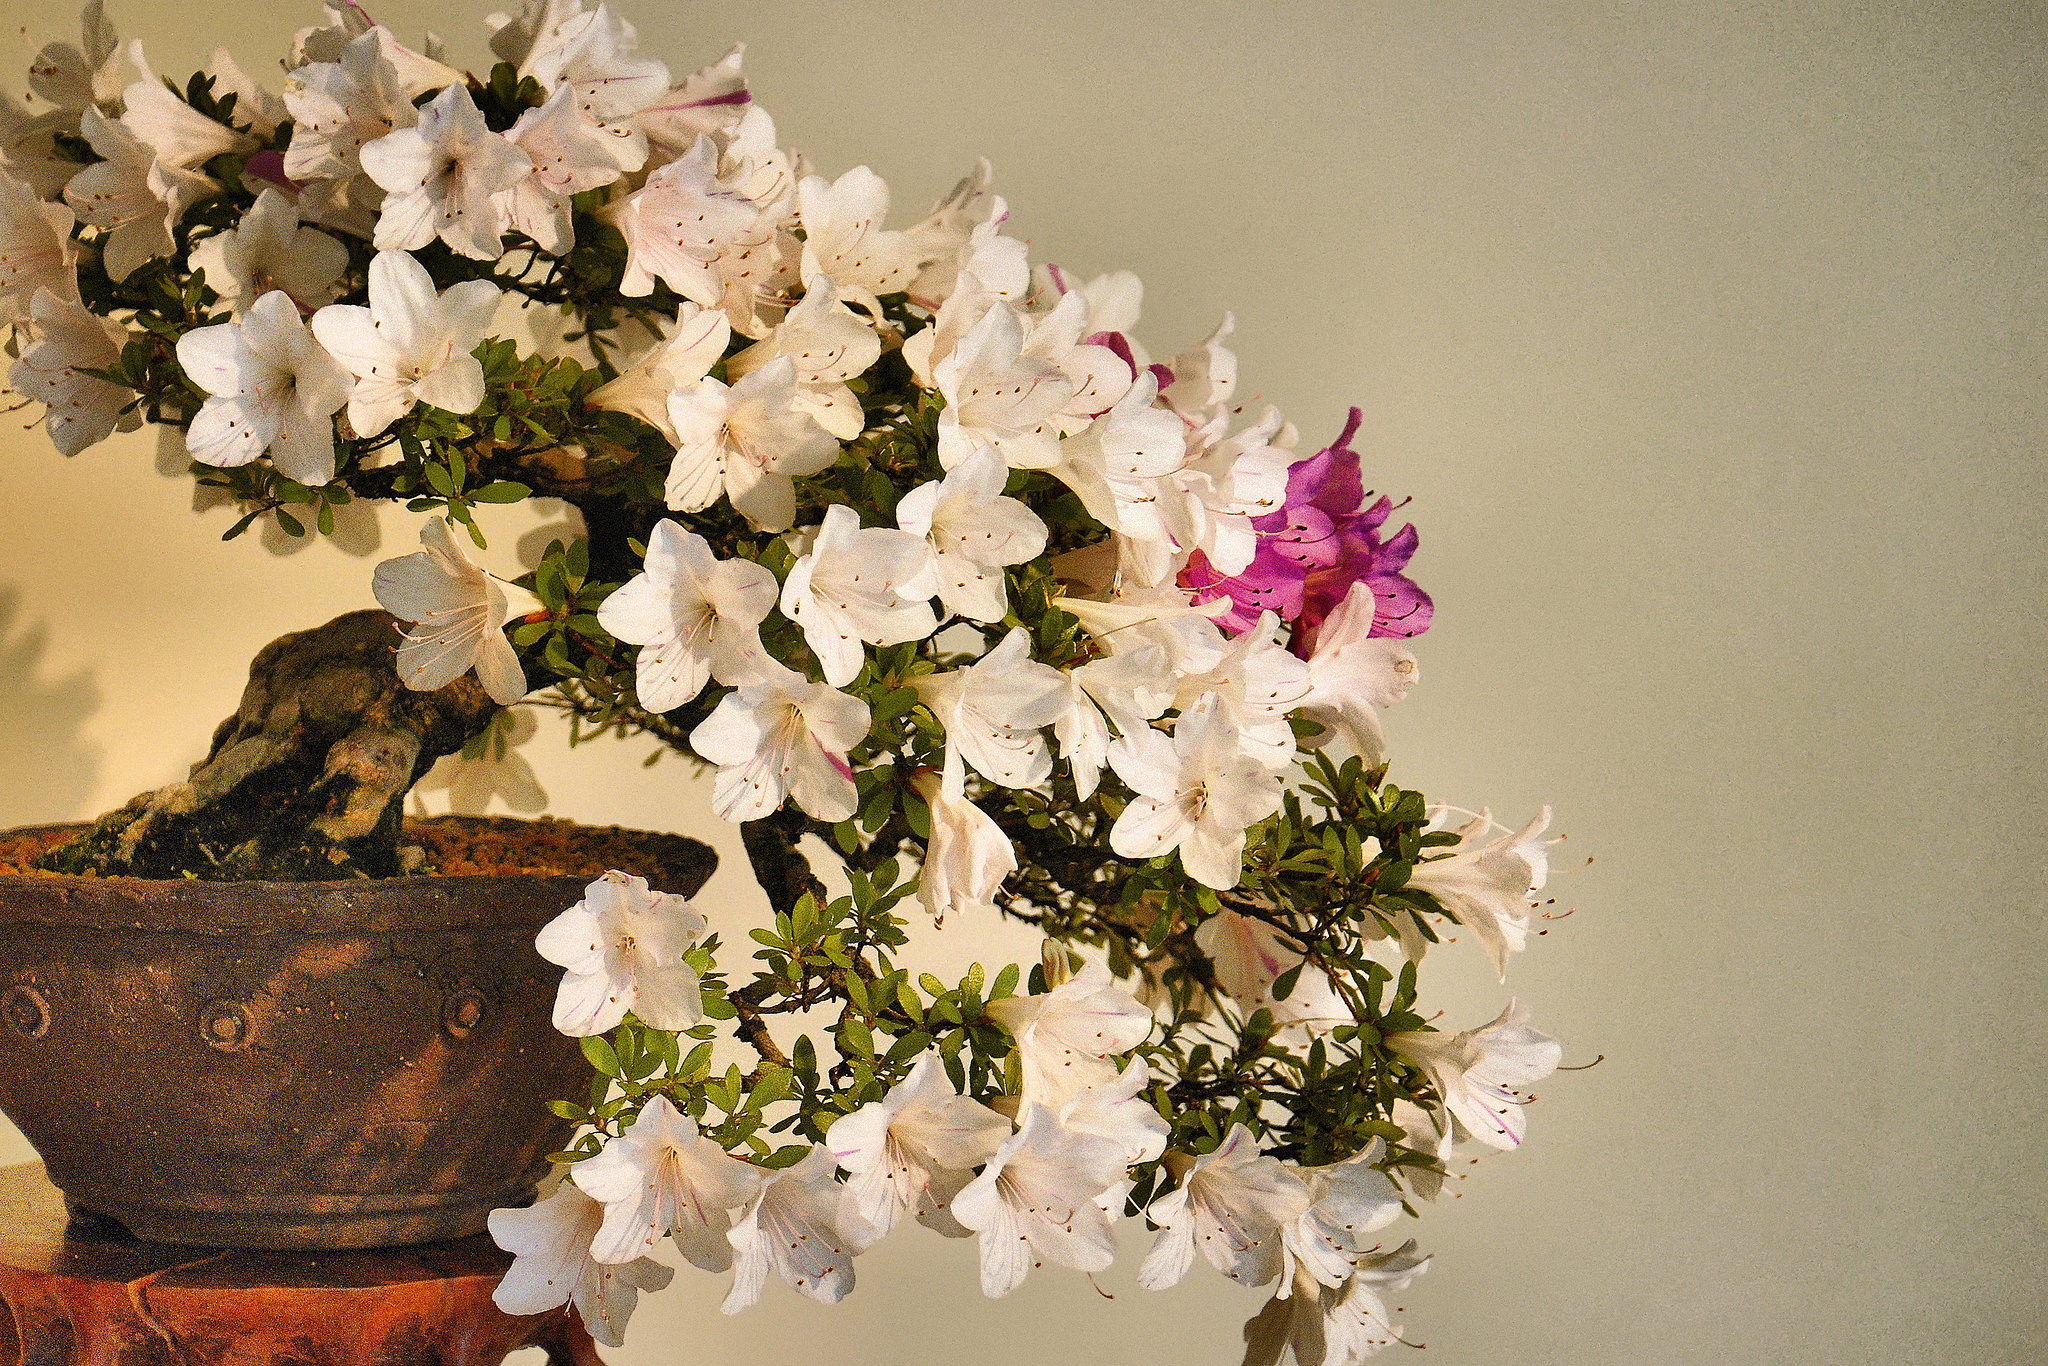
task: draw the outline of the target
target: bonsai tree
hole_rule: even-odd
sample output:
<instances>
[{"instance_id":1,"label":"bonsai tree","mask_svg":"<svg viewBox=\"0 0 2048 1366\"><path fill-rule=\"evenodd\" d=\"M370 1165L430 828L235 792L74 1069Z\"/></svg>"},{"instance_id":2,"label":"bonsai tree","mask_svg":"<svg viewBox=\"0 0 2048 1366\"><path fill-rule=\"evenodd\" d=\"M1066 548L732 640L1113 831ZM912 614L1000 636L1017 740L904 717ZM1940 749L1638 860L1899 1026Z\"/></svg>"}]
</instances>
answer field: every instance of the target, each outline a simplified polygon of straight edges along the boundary
<instances>
[{"instance_id":1,"label":"bonsai tree","mask_svg":"<svg viewBox=\"0 0 2048 1366\"><path fill-rule=\"evenodd\" d=\"M1506 976L1547 876L1547 811L1514 829L1391 782L1381 714L1412 687L1432 601L1406 574L1418 534L1365 492L1352 420L1313 450L1277 411L1238 404L1230 324L1160 361L1138 341L1139 281L1031 262L983 163L922 219L891 228L887 186L866 166L828 176L784 148L733 54L677 82L608 7L538 0L494 30L486 77L404 44L350 3L299 35L276 93L227 60L175 84L124 55L94 0L79 44L44 48L0 156L0 317L14 326L13 388L44 406L51 441L68 456L143 420L181 430L199 480L286 535L322 536L352 501L396 499L421 516L421 549L378 566L368 610L275 641L190 779L138 797L50 856L52 868L112 875L347 879L412 871L400 817L410 786L516 704L564 709L580 735L648 734L709 773L717 815L736 822L775 925L731 944L711 913L619 869L544 932L538 949L564 969L555 1018L594 1066L590 1091L556 1103L578 1127L558 1190L493 1225L518 1260L498 1293L515 1313L574 1301L598 1336L616 1343L665 1236L698 1268L735 1273L728 1310L754 1302L771 1271L809 1297L836 1301L854 1285L853 1256L908 1216L978 1244L984 1290L1002 1296L1046 1261L1090 1273L1111 1264L1117 1223L1155 1227L1140 1279L1171 1286L1202 1256L1228 1278L1276 1290L1247 1330L1249 1362L1355 1360L1400 1337L1383 1297L1428 1262L1392 1225L1438 1195L1454 1148L1510 1149L1524 1137L1526 1088L1560 1060L1517 1003L1466 1030L1437 1029L1418 1005L1418 967L1457 928ZM917 969L913 930L966 935L1004 915L1044 932L1044 958L944 981ZM560 499L583 527L508 582L472 562L501 506ZM521 309L561 324L559 346L508 338Z\"/></svg>"}]
</instances>

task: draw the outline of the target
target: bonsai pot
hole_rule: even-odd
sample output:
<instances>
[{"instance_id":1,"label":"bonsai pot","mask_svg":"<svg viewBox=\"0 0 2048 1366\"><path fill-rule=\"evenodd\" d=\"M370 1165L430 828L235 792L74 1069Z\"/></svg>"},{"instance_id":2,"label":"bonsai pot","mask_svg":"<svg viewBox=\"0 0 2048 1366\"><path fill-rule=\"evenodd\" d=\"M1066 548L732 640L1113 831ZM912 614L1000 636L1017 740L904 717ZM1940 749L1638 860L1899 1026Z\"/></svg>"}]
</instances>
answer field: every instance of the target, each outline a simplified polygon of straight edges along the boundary
<instances>
[{"instance_id":1,"label":"bonsai pot","mask_svg":"<svg viewBox=\"0 0 2048 1366\"><path fill-rule=\"evenodd\" d=\"M146 1240L285 1250L360 1248L462 1237L482 1232L491 1209L528 1202L570 1126L547 1111L546 1100L584 1093L589 1075L577 1044L550 1026L559 972L532 947L538 929L581 897L589 875L440 875L340 882L201 882L22 874L0 876L0 1107L37 1149L75 1216L111 1218ZM716 864L708 847L680 836L635 835L638 871L660 889L692 895ZM516 841L527 821L432 821Z\"/></svg>"}]
</instances>

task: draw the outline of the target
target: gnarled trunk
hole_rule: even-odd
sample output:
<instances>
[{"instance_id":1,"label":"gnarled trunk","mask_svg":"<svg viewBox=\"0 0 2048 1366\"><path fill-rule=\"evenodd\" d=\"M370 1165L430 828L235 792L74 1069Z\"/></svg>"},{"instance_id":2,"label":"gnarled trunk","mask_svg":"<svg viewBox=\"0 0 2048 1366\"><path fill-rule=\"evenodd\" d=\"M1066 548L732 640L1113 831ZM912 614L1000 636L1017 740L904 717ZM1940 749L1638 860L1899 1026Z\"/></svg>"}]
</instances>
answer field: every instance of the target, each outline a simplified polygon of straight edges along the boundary
<instances>
[{"instance_id":1,"label":"gnarled trunk","mask_svg":"<svg viewBox=\"0 0 2048 1366\"><path fill-rule=\"evenodd\" d=\"M41 860L50 870L162 878L310 880L393 876L405 871L399 838L405 794L434 762L483 730L498 707L468 675L432 693L405 689L392 663L400 626L382 611L358 611L274 641L257 654L238 710L216 728L210 752L186 780L138 796Z\"/></svg>"}]
</instances>

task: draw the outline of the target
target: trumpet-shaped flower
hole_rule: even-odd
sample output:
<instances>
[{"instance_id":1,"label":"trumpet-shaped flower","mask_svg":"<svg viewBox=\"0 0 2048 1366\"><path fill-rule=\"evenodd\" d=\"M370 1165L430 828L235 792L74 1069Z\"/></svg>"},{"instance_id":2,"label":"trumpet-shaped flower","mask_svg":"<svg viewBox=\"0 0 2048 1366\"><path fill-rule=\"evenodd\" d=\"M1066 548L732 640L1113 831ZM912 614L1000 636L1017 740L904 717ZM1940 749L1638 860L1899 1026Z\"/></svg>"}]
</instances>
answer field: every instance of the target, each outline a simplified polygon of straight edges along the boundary
<instances>
[{"instance_id":1,"label":"trumpet-shaped flower","mask_svg":"<svg viewBox=\"0 0 2048 1366\"><path fill-rule=\"evenodd\" d=\"M504 137L527 157L532 169L502 195L507 226L530 237L542 250L559 257L566 255L574 245L571 196L616 181L622 173L615 157L615 131L596 125L577 108L574 88L564 85L541 106L525 110Z\"/></svg>"},{"instance_id":2,"label":"trumpet-shaped flower","mask_svg":"<svg viewBox=\"0 0 2048 1366\"><path fill-rule=\"evenodd\" d=\"M1145 1039L1153 1024L1152 1013L1114 980L1105 965L1091 961L1075 976L1046 993L990 1001L986 1010L1016 1038L1023 1071L1023 1100L1055 1113L1088 1090L1117 1083L1119 1075L1113 1059L1129 1052Z\"/></svg>"},{"instance_id":3,"label":"trumpet-shaped flower","mask_svg":"<svg viewBox=\"0 0 2048 1366\"><path fill-rule=\"evenodd\" d=\"M119 38L111 22L105 18L102 0L88 0L81 15L82 43L78 46L54 41L39 49L28 70L29 90L61 110L75 114L90 106L111 107L121 94Z\"/></svg>"},{"instance_id":4,"label":"trumpet-shaped flower","mask_svg":"<svg viewBox=\"0 0 2048 1366\"><path fill-rule=\"evenodd\" d=\"M1539 839L1552 817L1547 805L1523 829L1493 836L1495 825L1485 810L1459 832L1461 841L1446 855L1417 863L1407 885L1430 895L1480 940L1504 981L1510 954L1523 949L1533 909L1529 897L1547 873L1547 846Z\"/></svg>"},{"instance_id":5,"label":"trumpet-shaped flower","mask_svg":"<svg viewBox=\"0 0 2048 1366\"><path fill-rule=\"evenodd\" d=\"M604 1034L620 1024L629 1012L654 1028L673 1032L690 1028L703 1018L701 982L685 955L703 938L708 924L684 896L650 890L646 880L615 870L590 883L583 899L544 926L535 943L543 958L565 969L552 1017L557 1031L578 1038Z\"/></svg>"},{"instance_id":6,"label":"trumpet-shaped flower","mask_svg":"<svg viewBox=\"0 0 2048 1366\"><path fill-rule=\"evenodd\" d=\"M1051 761L1041 729L1057 720L1066 704L1067 680L1058 670L1030 659L1030 635L1017 627L972 666L914 679L921 698L939 719L948 737L943 772L947 793L957 799L964 792L965 766L971 766L994 784L1014 788L1032 787L1050 775Z\"/></svg>"},{"instance_id":7,"label":"trumpet-shaped flower","mask_svg":"<svg viewBox=\"0 0 2048 1366\"><path fill-rule=\"evenodd\" d=\"M1296 744L1288 716L1312 698L1312 675L1308 666L1276 642L1280 622L1273 613L1264 613L1257 624L1217 651L1193 651L1181 662L1176 701L1184 711L1205 696L1211 698L1221 722L1236 733L1241 750L1274 771L1284 770L1295 758Z\"/></svg>"},{"instance_id":8,"label":"trumpet-shaped flower","mask_svg":"<svg viewBox=\"0 0 2048 1366\"><path fill-rule=\"evenodd\" d=\"M489 1216L489 1230L495 1243L515 1257L492 1294L500 1310L514 1316L541 1314L571 1301L595 1340L612 1347L622 1346L625 1330L642 1291L660 1291L673 1280L674 1270L648 1257L610 1266L591 1256L591 1244L601 1228L605 1208L571 1182L563 1182L551 1195L529 1207L496 1209Z\"/></svg>"},{"instance_id":9,"label":"trumpet-shaped flower","mask_svg":"<svg viewBox=\"0 0 2048 1366\"><path fill-rule=\"evenodd\" d=\"M1384 732L1379 711L1403 699L1418 677L1416 659L1402 638L1370 635L1376 613L1371 585L1361 582L1353 584L1342 603L1326 617L1308 661L1310 694L1300 711L1324 727L1323 733L1304 743L1317 748L1334 739L1342 739L1369 766L1378 765L1385 757Z\"/></svg>"},{"instance_id":10,"label":"trumpet-shaped flower","mask_svg":"<svg viewBox=\"0 0 2048 1366\"><path fill-rule=\"evenodd\" d=\"M380 251L369 264L368 306L330 305L313 315L313 335L357 378L348 399L348 420L357 438L375 436L422 402L458 414L474 412L484 397L482 365L470 353L483 339L501 296L497 287L484 280L462 281L437 294L427 269L405 251Z\"/></svg>"},{"instance_id":11,"label":"trumpet-shaped flower","mask_svg":"<svg viewBox=\"0 0 2048 1366\"><path fill-rule=\"evenodd\" d=\"M1348 1366L1372 1356L1400 1339L1398 1325L1392 1324L1382 1295L1403 1289L1427 1268L1429 1256L1418 1253L1413 1239L1395 1250L1362 1258L1340 1289L1320 1285L1301 1263L1296 1262L1291 1279L1280 1288L1264 1310L1245 1325L1246 1354L1242 1366L1277 1366L1290 1348L1298 1366Z\"/></svg>"},{"instance_id":12,"label":"trumpet-shaped flower","mask_svg":"<svg viewBox=\"0 0 2048 1366\"><path fill-rule=\"evenodd\" d=\"M490 130L464 85L450 85L420 110L416 125L399 129L361 147L361 169L386 191L373 242L381 250L413 250L439 238L461 254L483 261L500 258L511 192L534 174L534 163L518 144Z\"/></svg>"},{"instance_id":13,"label":"trumpet-shaped flower","mask_svg":"<svg viewBox=\"0 0 2048 1366\"><path fill-rule=\"evenodd\" d=\"M770 1178L726 1237L736 1252L733 1284L720 1310L729 1315L756 1304L770 1269L800 1294L826 1304L838 1303L855 1286L853 1256L880 1235L855 1211L850 1191L837 1181L834 1154L824 1146L814 1146L804 1159Z\"/></svg>"},{"instance_id":14,"label":"trumpet-shaped flower","mask_svg":"<svg viewBox=\"0 0 2048 1366\"><path fill-rule=\"evenodd\" d=\"M817 474L838 458L840 444L797 404L794 363L780 357L729 386L709 376L670 395L667 411L679 445L666 484L667 505L681 511L701 511L725 495L757 530L787 530L796 515L793 477Z\"/></svg>"},{"instance_id":15,"label":"trumpet-shaped flower","mask_svg":"<svg viewBox=\"0 0 2048 1366\"><path fill-rule=\"evenodd\" d=\"M347 402L352 378L308 331L291 297L275 289L255 301L240 321L196 329L181 336L175 349L188 378L209 396L187 430L186 444L194 460L217 467L240 467L267 453L280 474L316 488L332 481L336 469L333 417Z\"/></svg>"},{"instance_id":16,"label":"trumpet-shaped flower","mask_svg":"<svg viewBox=\"0 0 2048 1366\"><path fill-rule=\"evenodd\" d=\"M979 1234L982 1291L991 1298L1001 1298L1021 1285L1034 1261L1041 1259L1090 1273L1106 1269L1115 1259L1110 1217L1097 1203L1098 1197L1124 1179L1124 1165L1116 1144L1097 1136L1064 1129L1050 1109L1027 1103L1020 1129L1001 1144L980 1175L962 1189L952 1202L952 1213L961 1225Z\"/></svg>"},{"instance_id":17,"label":"trumpet-shaped flower","mask_svg":"<svg viewBox=\"0 0 2048 1366\"><path fill-rule=\"evenodd\" d=\"M721 179L719 150L710 137L700 137L688 153L650 173L641 189L609 210L627 244L629 258L618 288L628 297L650 294L657 279L682 296L708 308L722 308L727 285L719 264L723 256L762 247L774 240L774 225L740 188Z\"/></svg>"},{"instance_id":18,"label":"trumpet-shaped flower","mask_svg":"<svg viewBox=\"0 0 2048 1366\"><path fill-rule=\"evenodd\" d=\"M83 110L81 131L100 159L71 177L63 191L66 201L85 224L106 230L102 259L109 278L122 281L150 259L170 255L177 247L171 232L191 205L218 188L218 181L165 159L124 120L107 119L95 106Z\"/></svg>"},{"instance_id":19,"label":"trumpet-shaped flower","mask_svg":"<svg viewBox=\"0 0 2048 1366\"><path fill-rule=\"evenodd\" d=\"M282 98L293 119L293 136L284 156L283 173L294 181L349 181L362 170L361 151L366 145L418 122L418 111L393 59L396 42L384 29L373 28L347 41L333 61L319 61L300 66L285 77Z\"/></svg>"},{"instance_id":20,"label":"trumpet-shaped flower","mask_svg":"<svg viewBox=\"0 0 2048 1366\"><path fill-rule=\"evenodd\" d=\"M971 800L947 795L940 774L925 768L912 777L911 788L927 803L930 825L916 895L936 924L942 924L948 912L967 914L994 910L1003 879L1018 867L1014 845L998 824Z\"/></svg>"},{"instance_id":21,"label":"trumpet-shaped flower","mask_svg":"<svg viewBox=\"0 0 2048 1366\"><path fill-rule=\"evenodd\" d=\"M45 289L60 297L76 297L73 261L75 250L70 234L75 218L63 204L44 202L30 185L0 169L0 326L28 317L37 291Z\"/></svg>"},{"instance_id":22,"label":"trumpet-shaped flower","mask_svg":"<svg viewBox=\"0 0 2048 1366\"><path fill-rule=\"evenodd\" d=\"M1142 1060L1132 1060L1115 1079L1092 1086L1066 1102L1058 1111L1061 1124L1069 1130L1096 1135L1115 1144L1127 1166L1152 1161L1164 1153L1171 1128L1152 1103L1139 1094L1151 1085L1150 1071Z\"/></svg>"},{"instance_id":23,"label":"trumpet-shaped flower","mask_svg":"<svg viewBox=\"0 0 2048 1366\"><path fill-rule=\"evenodd\" d=\"M517 702L528 690L522 666L503 629L511 608L507 587L522 598L522 608L533 599L525 590L502 584L473 563L455 540L445 518L431 518L421 531L422 551L382 562L375 571L372 588L379 603L396 617L414 623L398 650L397 668L408 689L433 692L474 668L487 693L502 706Z\"/></svg>"},{"instance_id":24,"label":"trumpet-shaped flower","mask_svg":"<svg viewBox=\"0 0 2048 1366\"><path fill-rule=\"evenodd\" d=\"M731 336L731 326L723 313L686 301L680 305L675 326L652 349L616 377L593 390L587 400L592 406L628 413L657 428L673 445L678 437L669 416L669 399L674 392L693 389L723 356Z\"/></svg>"},{"instance_id":25,"label":"trumpet-shaped flower","mask_svg":"<svg viewBox=\"0 0 2048 1366\"><path fill-rule=\"evenodd\" d=\"M681 155L706 135L718 140L728 137L743 115L752 107L752 99L743 70L744 44L736 44L723 58L694 72L650 106L641 110L636 120L665 162Z\"/></svg>"},{"instance_id":26,"label":"trumpet-shaped flower","mask_svg":"<svg viewBox=\"0 0 2048 1366\"><path fill-rule=\"evenodd\" d=\"M1248 1014L1263 1007L1282 1027L1302 1026L1311 1032L1322 1032L1353 1020L1322 969L1303 965L1290 994L1284 1000L1273 995L1278 977L1304 963L1303 955L1272 925L1226 908L1204 920L1194 933L1196 944L1212 963L1218 986Z\"/></svg>"},{"instance_id":27,"label":"trumpet-shaped flower","mask_svg":"<svg viewBox=\"0 0 2048 1366\"><path fill-rule=\"evenodd\" d=\"M922 640L938 627L929 601L937 589L930 552L922 540L901 530L860 527L858 514L846 504L831 504L809 552L798 559L784 582L780 600L783 614L801 627L807 643L818 658L826 682L838 688L853 682L866 660L862 642L886 645Z\"/></svg>"},{"instance_id":28,"label":"trumpet-shaped flower","mask_svg":"<svg viewBox=\"0 0 2048 1366\"><path fill-rule=\"evenodd\" d=\"M1286 1264L1283 1230L1306 1212L1312 1203L1307 1185L1275 1159L1262 1153L1248 1129L1237 1123L1214 1150L1195 1158L1175 1191L1152 1202L1147 1214L1161 1228L1139 1271L1140 1284L1155 1291L1177 1284L1191 1267L1197 1249L1228 1278L1252 1285L1263 1285L1280 1275Z\"/></svg>"},{"instance_id":29,"label":"trumpet-shaped flower","mask_svg":"<svg viewBox=\"0 0 2048 1366\"><path fill-rule=\"evenodd\" d=\"M841 303L829 278L819 275L808 282L804 296L767 338L730 359L727 374L737 379L780 357L791 359L796 371L798 405L840 441L858 438L866 422L860 401L845 382L864 373L880 357L881 341L873 327Z\"/></svg>"},{"instance_id":30,"label":"trumpet-shaped flower","mask_svg":"<svg viewBox=\"0 0 2048 1366\"><path fill-rule=\"evenodd\" d=\"M1010 470L993 447L985 447L947 472L942 481L927 483L905 495L897 505L897 523L905 532L924 538L931 547L939 596L947 611L977 622L1000 622L1009 608L1003 567L1035 559L1044 549L1048 532L1042 520L1024 504L1002 494Z\"/></svg>"},{"instance_id":31,"label":"trumpet-shaped flower","mask_svg":"<svg viewBox=\"0 0 2048 1366\"><path fill-rule=\"evenodd\" d=\"M932 367L935 384L947 402L938 420L938 453L943 466L950 469L984 446L995 446L1011 468L1047 469L1060 464L1061 446L1051 426L1055 414L1074 396L1073 382L1056 363L1024 354L1025 327L1016 310L998 301L972 326L951 353Z\"/></svg>"},{"instance_id":32,"label":"trumpet-shaped flower","mask_svg":"<svg viewBox=\"0 0 2048 1366\"><path fill-rule=\"evenodd\" d=\"M1281 803L1280 778L1241 750L1237 733L1207 698L1178 719L1172 741L1148 728L1129 735L1109 752L1111 765L1136 794L1111 829L1111 847L1125 858L1148 859L1178 849L1187 875L1218 891L1236 886L1241 874L1246 832L1251 825L1277 811Z\"/></svg>"},{"instance_id":33,"label":"trumpet-shaped flower","mask_svg":"<svg viewBox=\"0 0 2048 1366\"><path fill-rule=\"evenodd\" d=\"M1399 1218L1404 1208L1401 1192L1376 1165L1386 1155L1384 1142L1377 1138L1348 1160L1295 1170L1308 1189L1312 1203L1283 1233L1283 1241L1296 1266L1323 1287L1340 1288L1361 1264L1377 1249L1370 1236ZM1295 1278L1282 1279L1278 1294L1291 1294Z\"/></svg>"},{"instance_id":34,"label":"trumpet-shaped flower","mask_svg":"<svg viewBox=\"0 0 2048 1366\"><path fill-rule=\"evenodd\" d=\"M1424 1069L1451 1116L1479 1142L1503 1150L1519 1146L1526 1132L1525 1098L1520 1090L1554 1071L1562 1057L1559 1041L1528 1026L1527 1008L1512 1000L1499 1017L1478 1030L1449 1033L1422 1031L1396 1033L1385 1036L1385 1046Z\"/></svg>"},{"instance_id":35,"label":"trumpet-shaped flower","mask_svg":"<svg viewBox=\"0 0 2048 1366\"><path fill-rule=\"evenodd\" d=\"M860 165L831 182L816 176L803 178L799 186L799 210L805 234L801 270L806 281L821 274L830 278L842 296L856 303L879 321L882 315L878 295L904 291L916 276L919 261L915 245L905 232L882 229L890 201L886 184L868 168Z\"/></svg>"},{"instance_id":36,"label":"trumpet-shaped flower","mask_svg":"<svg viewBox=\"0 0 2048 1366\"><path fill-rule=\"evenodd\" d=\"M38 288L29 308L33 339L9 371L9 384L22 395L46 404L46 428L57 451L70 457L108 437L115 429L132 430L141 425L140 413L126 411L134 392L90 374L86 370L104 370L119 363L126 334L120 327L87 311L76 299Z\"/></svg>"},{"instance_id":37,"label":"trumpet-shaped flower","mask_svg":"<svg viewBox=\"0 0 2048 1366\"><path fill-rule=\"evenodd\" d=\"M1162 648L1154 646L1093 659L1067 672L1067 707L1054 723L1054 734L1070 766L1078 794L1084 801L1095 793L1113 742L1108 723L1114 719L1119 734L1127 735L1145 729L1148 721L1162 714L1171 699L1173 683Z\"/></svg>"},{"instance_id":38,"label":"trumpet-shaped flower","mask_svg":"<svg viewBox=\"0 0 2048 1366\"><path fill-rule=\"evenodd\" d=\"M519 64L519 75L534 77L544 90L555 93L567 88L574 113L600 132L612 147L611 158L620 171L636 171L647 161L648 143L634 116L660 101L670 86L667 65L638 51L635 27L615 13L608 4L600 3L593 11L567 13L541 31Z\"/></svg>"},{"instance_id":39,"label":"trumpet-shaped flower","mask_svg":"<svg viewBox=\"0 0 2048 1366\"><path fill-rule=\"evenodd\" d=\"M733 1211L749 1204L761 1190L763 1175L753 1167L730 1156L663 1095L652 1096L624 1132L608 1140L598 1154L576 1164L571 1171L575 1184L606 1207L590 1251L598 1261L609 1264L630 1263L655 1250L664 1234L671 1235L683 1256L702 1270L723 1271L732 1265L732 1246L727 1239Z\"/></svg>"},{"instance_id":40,"label":"trumpet-shaped flower","mask_svg":"<svg viewBox=\"0 0 2048 1366\"><path fill-rule=\"evenodd\" d=\"M973 1176L974 1168L989 1160L1012 1131L1010 1121L977 1101L956 1092L935 1052L927 1052L882 1100L870 1102L833 1122L825 1143L849 1178L845 1187L859 1216L881 1236L911 1209L941 1214ZM946 1215L936 1225L950 1236L968 1235Z\"/></svg>"},{"instance_id":41,"label":"trumpet-shaped flower","mask_svg":"<svg viewBox=\"0 0 2048 1366\"><path fill-rule=\"evenodd\" d=\"M270 291L281 291L303 307L314 308L331 300L335 284L348 267L348 249L337 239L312 227L301 227L298 207L278 189L265 187L254 205L233 228L205 239L192 250L192 265L205 272L206 282L239 317Z\"/></svg>"},{"instance_id":42,"label":"trumpet-shaped flower","mask_svg":"<svg viewBox=\"0 0 2048 1366\"><path fill-rule=\"evenodd\" d=\"M742 559L717 560L705 539L665 517L649 535L643 571L609 596L599 608L599 622L617 639L641 646L636 665L636 689L640 703L653 712L667 712L694 700L712 678L731 686L763 682L773 669L759 638L759 626L776 603L774 574L761 565Z\"/></svg>"},{"instance_id":43,"label":"trumpet-shaped flower","mask_svg":"<svg viewBox=\"0 0 2048 1366\"><path fill-rule=\"evenodd\" d=\"M805 811L822 821L839 822L855 814L856 790L846 755L867 736L871 721L866 702L778 667L762 682L743 686L720 702L711 715L691 732L690 743L699 755L718 766L711 806L723 820L744 821L768 817L790 797Z\"/></svg>"}]
</instances>

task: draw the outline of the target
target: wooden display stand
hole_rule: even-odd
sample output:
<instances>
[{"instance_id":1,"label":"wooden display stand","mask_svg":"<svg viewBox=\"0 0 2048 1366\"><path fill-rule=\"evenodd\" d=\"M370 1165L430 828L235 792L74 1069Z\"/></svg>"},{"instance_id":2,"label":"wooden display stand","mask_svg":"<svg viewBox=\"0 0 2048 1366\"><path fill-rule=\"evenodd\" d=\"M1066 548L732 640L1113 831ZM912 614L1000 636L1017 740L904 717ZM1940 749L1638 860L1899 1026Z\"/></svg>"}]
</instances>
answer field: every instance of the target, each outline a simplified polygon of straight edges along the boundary
<instances>
[{"instance_id":1,"label":"wooden display stand","mask_svg":"<svg viewBox=\"0 0 2048 1366\"><path fill-rule=\"evenodd\" d=\"M0 1366L498 1366L510 1352L529 1346L545 1348L551 1366L604 1366L572 1308L529 1317L508 1316L490 1298L510 1259L486 1237L411 1247L325 1254L232 1251L140 1242L117 1227L74 1223L39 1163L0 1170Z\"/></svg>"}]
</instances>

